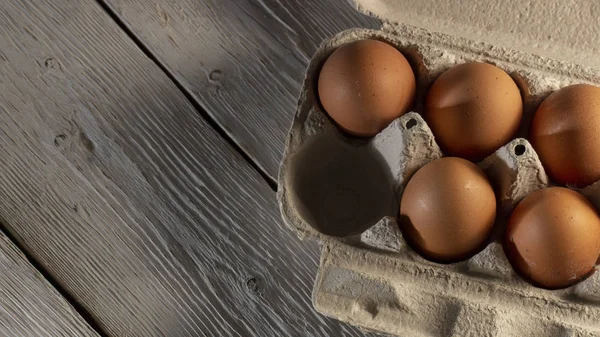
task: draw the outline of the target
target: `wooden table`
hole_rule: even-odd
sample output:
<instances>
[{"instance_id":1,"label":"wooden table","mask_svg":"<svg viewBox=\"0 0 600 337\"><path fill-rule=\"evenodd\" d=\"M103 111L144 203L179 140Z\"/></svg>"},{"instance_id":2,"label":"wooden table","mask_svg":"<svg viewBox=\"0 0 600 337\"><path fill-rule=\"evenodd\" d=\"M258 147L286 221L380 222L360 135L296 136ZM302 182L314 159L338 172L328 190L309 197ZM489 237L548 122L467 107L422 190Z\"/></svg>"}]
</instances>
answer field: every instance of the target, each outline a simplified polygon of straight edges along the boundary
<instances>
[{"instance_id":1,"label":"wooden table","mask_svg":"<svg viewBox=\"0 0 600 337\"><path fill-rule=\"evenodd\" d=\"M0 223L7 236L0 234L0 336L360 336L362 331L316 313L311 304L311 291L320 253L316 242L302 242L282 223L275 198L275 178L288 126L291 121L305 66L322 39L349 27L380 27L378 20L361 15L345 0L62 0L2 0L0 4Z\"/></svg>"}]
</instances>

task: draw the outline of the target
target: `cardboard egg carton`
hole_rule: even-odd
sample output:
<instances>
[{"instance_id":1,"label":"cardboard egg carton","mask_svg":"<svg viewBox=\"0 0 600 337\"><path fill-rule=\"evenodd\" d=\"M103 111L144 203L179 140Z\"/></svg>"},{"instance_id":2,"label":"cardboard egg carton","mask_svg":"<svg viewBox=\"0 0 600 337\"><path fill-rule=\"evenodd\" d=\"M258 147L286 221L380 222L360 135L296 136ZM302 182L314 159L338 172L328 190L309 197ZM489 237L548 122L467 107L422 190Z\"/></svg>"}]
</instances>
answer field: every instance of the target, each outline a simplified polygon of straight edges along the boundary
<instances>
[{"instance_id":1,"label":"cardboard egg carton","mask_svg":"<svg viewBox=\"0 0 600 337\"><path fill-rule=\"evenodd\" d=\"M302 238L315 238L322 243L321 261L313 293L313 304L319 312L369 330L401 336L600 336L600 272L572 287L551 291L533 287L515 273L504 255L500 240L508 217L514 206L528 194L550 183L534 150L525 138L534 112L542 100L554 90L576 83L600 83L600 77L592 69L407 26L388 24L380 31L357 29L342 32L323 43L309 65L295 116L288 137L280 170L278 198L284 221ZM428 126L420 115L428 88L441 73L451 67L469 61L489 62L505 70L521 88L524 105L524 115L518 137L478 164L488 176L496 192L498 203L497 222L486 248L466 261L452 264L437 264L420 257L406 244L396 222L402 192L411 175L422 166L442 155ZM343 134L320 107L316 87L320 66L334 50L345 43L368 38L383 40L399 48L411 63L417 79L417 93L414 110L397 119L372 139L357 139ZM581 190L600 210L600 182Z\"/></svg>"}]
</instances>

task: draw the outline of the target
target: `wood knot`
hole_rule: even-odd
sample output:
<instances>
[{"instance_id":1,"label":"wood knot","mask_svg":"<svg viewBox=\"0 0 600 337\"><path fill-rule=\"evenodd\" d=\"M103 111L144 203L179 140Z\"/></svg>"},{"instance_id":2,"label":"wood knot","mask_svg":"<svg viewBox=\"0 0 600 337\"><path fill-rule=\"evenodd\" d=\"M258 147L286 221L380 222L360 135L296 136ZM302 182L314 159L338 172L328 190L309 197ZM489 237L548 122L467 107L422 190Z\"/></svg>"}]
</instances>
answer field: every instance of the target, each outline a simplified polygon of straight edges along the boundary
<instances>
[{"instance_id":1,"label":"wood knot","mask_svg":"<svg viewBox=\"0 0 600 337\"><path fill-rule=\"evenodd\" d=\"M246 280L245 284L247 289L251 294L255 295L262 296L262 281L260 278L256 277L251 277Z\"/></svg>"},{"instance_id":2,"label":"wood knot","mask_svg":"<svg viewBox=\"0 0 600 337\"><path fill-rule=\"evenodd\" d=\"M67 136L66 135L61 133L62 134L58 134L54 139L54 145L57 147L62 147L65 142L67 138Z\"/></svg>"},{"instance_id":3,"label":"wood knot","mask_svg":"<svg viewBox=\"0 0 600 337\"><path fill-rule=\"evenodd\" d=\"M211 71L209 75L209 80L213 83L218 83L222 81L224 75L222 71L217 69L212 71Z\"/></svg>"},{"instance_id":4,"label":"wood knot","mask_svg":"<svg viewBox=\"0 0 600 337\"><path fill-rule=\"evenodd\" d=\"M61 68L60 63L55 59L50 57L45 59L44 64L45 68L50 69L56 69L60 70Z\"/></svg>"}]
</instances>

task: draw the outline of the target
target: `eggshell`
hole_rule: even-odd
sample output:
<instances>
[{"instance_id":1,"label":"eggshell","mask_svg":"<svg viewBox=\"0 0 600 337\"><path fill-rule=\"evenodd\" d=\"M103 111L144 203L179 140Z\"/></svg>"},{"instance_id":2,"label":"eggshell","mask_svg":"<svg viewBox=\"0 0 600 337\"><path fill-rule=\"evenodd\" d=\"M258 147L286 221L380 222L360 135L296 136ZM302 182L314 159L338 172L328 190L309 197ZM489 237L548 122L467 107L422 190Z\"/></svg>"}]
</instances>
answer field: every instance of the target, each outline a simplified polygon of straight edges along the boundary
<instances>
[{"instance_id":1,"label":"eggshell","mask_svg":"<svg viewBox=\"0 0 600 337\"><path fill-rule=\"evenodd\" d=\"M406 113L413 103L416 90L416 80L410 65L402 53L387 43L375 40L359 40L340 47L326 60L319 75L318 90L320 101L324 109L343 131L353 135L368 137L373 136L382 130L393 120Z\"/></svg>"},{"instance_id":2,"label":"eggshell","mask_svg":"<svg viewBox=\"0 0 600 337\"><path fill-rule=\"evenodd\" d=\"M600 87L584 84L579 84L565 87L555 92L543 101L535 113L531 128L530 139L548 174L556 183L578 187L584 187L600 179Z\"/></svg>"},{"instance_id":3,"label":"eggshell","mask_svg":"<svg viewBox=\"0 0 600 337\"><path fill-rule=\"evenodd\" d=\"M570 189L559 187L550 187L532 193L519 204L510 217L505 238L505 250L510 261L516 271L533 284L546 288L553 289L567 287L576 283L592 271L600 254L600 218L590 202L582 195Z\"/></svg>"},{"instance_id":4,"label":"eggshell","mask_svg":"<svg viewBox=\"0 0 600 337\"><path fill-rule=\"evenodd\" d=\"M435 136L438 143L446 155L462 157L474 161L479 161L491 154L514 137L519 127L523 112L522 98L518 87L511 77L503 70L493 65L485 63L472 62L456 66L443 73L434 83L428 93L425 104L425 118Z\"/></svg>"},{"instance_id":5,"label":"eggshell","mask_svg":"<svg viewBox=\"0 0 600 337\"><path fill-rule=\"evenodd\" d=\"M445 157L433 161L419 169L409 181L402 197L400 211L400 226L408 241L415 250L428 259L441 262L454 262L467 258L478 251L486 241L494 225L496 213L496 199L493 190L484 173L475 164L460 158Z\"/></svg>"}]
</instances>

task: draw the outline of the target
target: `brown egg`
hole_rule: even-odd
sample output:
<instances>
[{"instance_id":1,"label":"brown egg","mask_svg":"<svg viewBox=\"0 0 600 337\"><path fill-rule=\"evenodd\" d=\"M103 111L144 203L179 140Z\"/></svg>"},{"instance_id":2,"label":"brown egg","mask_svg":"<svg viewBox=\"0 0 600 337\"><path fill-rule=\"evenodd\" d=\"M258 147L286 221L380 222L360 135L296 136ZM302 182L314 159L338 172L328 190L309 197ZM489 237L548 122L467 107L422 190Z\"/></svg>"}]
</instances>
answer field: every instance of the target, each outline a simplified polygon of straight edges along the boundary
<instances>
[{"instance_id":1,"label":"brown egg","mask_svg":"<svg viewBox=\"0 0 600 337\"><path fill-rule=\"evenodd\" d=\"M555 92L543 101L534 115L530 135L531 142L548 174L556 183L578 187L584 187L600 179L600 88L591 85L581 84L565 87Z\"/></svg>"},{"instance_id":2,"label":"brown egg","mask_svg":"<svg viewBox=\"0 0 600 337\"><path fill-rule=\"evenodd\" d=\"M353 135L367 137L373 136L382 130L393 120L406 113L413 103L416 89L416 83L414 74L407 60L399 51L389 44L375 40L362 40L347 44L337 49L326 61L320 73L318 83L318 90L320 101L324 109L343 131Z\"/></svg>"},{"instance_id":3,"label":"brown egg","mask_svg":"<svg viewBox=\"0 0 600 337\"><path fill-rule=\"evenodd\" d=\"M440 262L454 262L462 260L477 252L486 242L495 222L496 210L496 201L494 192L484 173L474 164L461 158L445 157L431 162L417 171L408 183L401 200L400 215L400 227L410 245L419 253L429 259Z\"/></svg>"},{"instance_id":4,"label":"brown egg","mask_svg":"<svg viewBox=\"0 0 600 337\"><path fill-rule=\"evenodd\" d=\"M496 66L484 63L466 63L454 67L446 71L437 79L429 90L425 105L425 118L442 150L448 155L461 157L474 161L482 160L514 137L521 122L523 107L519 88L508 74Z\"/></svg>"},{"instance_id":5,"label":"brown egg","mask_svg":"<svg viewBox=\"0 0 600 337\"><path fill-rule=\"evenodd\" d=\"M507 255L514 269L530 282L541 287L552 289L563 288L574 284L592 271L600 254L600 219L592 205L585 197L574 191L559 187L550 187L532 193L517 206L510 217L504 244Z\"/></svg>"}]
</instances>

